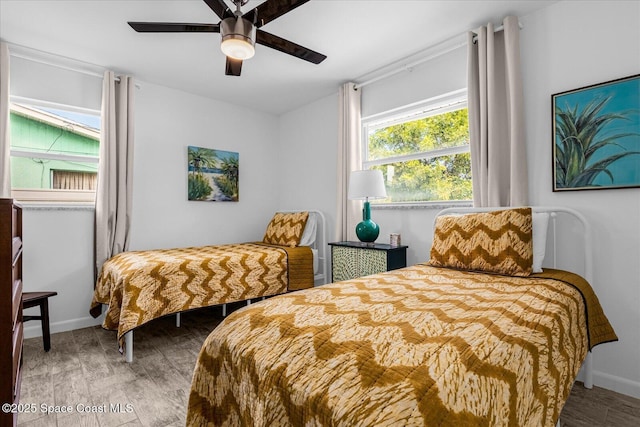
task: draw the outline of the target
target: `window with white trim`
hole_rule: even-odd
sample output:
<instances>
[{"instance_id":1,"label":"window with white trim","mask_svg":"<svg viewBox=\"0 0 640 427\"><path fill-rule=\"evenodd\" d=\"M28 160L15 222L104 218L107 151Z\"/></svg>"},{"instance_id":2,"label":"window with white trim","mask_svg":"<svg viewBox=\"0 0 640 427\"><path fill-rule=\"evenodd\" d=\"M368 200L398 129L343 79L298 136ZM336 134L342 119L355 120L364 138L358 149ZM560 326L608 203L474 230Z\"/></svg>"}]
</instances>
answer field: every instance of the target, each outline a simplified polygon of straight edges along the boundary
<instances>
[{"instance_id":1,"label":"window with white trim","mask_svg":"<svg viewBox=\"0 0 640 427\"><path fill-rule=\"evenodd\" d=\"M472 183L466 93L462 96L458 93L440 97L398 110L363 119L363 158L362 169L379 169L383 172L388 198L381 200L375 200L371 203L387 204L423 203L472 200Z\"/></svg>"},{"instance_id":2,"label":"window with white trim","mask_svg":"<svg viewBox=\"0 0 640 427\"><path fill-rule=\"evenodd\" d=\"M100 112L31 100L14 101L10 106L11 162L12 197L21 201L42 201L89 202L95 199L99 153L100 131Z\"/></svg>"}]
</instances>

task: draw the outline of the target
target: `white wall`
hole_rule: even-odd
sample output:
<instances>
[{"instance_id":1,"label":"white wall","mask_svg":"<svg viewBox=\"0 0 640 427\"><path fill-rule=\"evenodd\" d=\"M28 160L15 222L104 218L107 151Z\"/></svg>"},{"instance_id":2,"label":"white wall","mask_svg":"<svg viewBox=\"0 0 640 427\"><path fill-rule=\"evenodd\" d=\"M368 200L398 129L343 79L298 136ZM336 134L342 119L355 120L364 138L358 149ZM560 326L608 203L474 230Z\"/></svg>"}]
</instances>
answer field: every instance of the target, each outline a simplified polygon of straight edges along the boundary
<instances>
[{"instance_id":1,"label":"white wall","mask_svg":"<svg viewBox=\"0 0 640 427\"><path fill-rule=\"evenodd\" d=\"M131 249L163 248L261 240L267 225L277 205L278 192L276 185L278 173L277 118L271 115L143 82L137 94L136 105L136 129L134 157L134 185L132 234ZM187 149L188 145L239 152L239 202L199 202L187 200Z\"/></svg>"},{"instance_id":2,"label":"white wall","mask_svg":"<svg viewBox=\"0 0 640 427\"><path fill-rule=\"evenodd\" d=\"M328 232L327 239L333 242L336 217L337 164L336 159L338 131L338 95L332 95L281 116L279 120L279 161L281 166L278 178L279 188L278 209L314 209L322 211L326 218Z\"/></svg>"},{"instance_id":3,"label":"white wall","mask_svg":"<svg viewBox=\"0 0 640 427\"><path fill-rule=\"evenodd\" d=\"M56 332L75 329L97 324L96 320L90 317L88 311L93 292L93 209L29 209L26 205L23 209L23 240L24 244L23 261L23 287L24 292L45 290L56 291L58 295L49 299L51 331ZM29 337L42 335L40 321L25 323L25 336ZM26 314L39 314L37 307L25 311Z\"/></svg>"},{"instance_id":4,"label":"white wall","mask_svg":"<svg viewBox=\"0 0 640 427\"><path fill-rule=\"evenodd\" d=\"M362 88L362 114L363 118L435 97L451 92L466 88L467 65L466 60L466 48L462 47L437 57L430 61L414 67L408 71L404 71L382 80L373 83ZM457 38L441 45L439 50L446 51L452 46L458 45L465 38L457 37ZM432 56L426 53L425 57Z\"/></svg>"},{"instance_id":5,"label":"white wall","mask_svg":"<svg viewBox=\"0 0 640 427\"><path fill-rule=\"evenodd\" d=\"M552 193L551 147L551 94L640 73L640 2L612 1L564 1L522 18L524 26L521 37L530 184L531 204L565 206L575 208L584 214L593 226L596 245L593 285L607 315L621 341L595 347L594 354L594 384L640 397L640 189L621 189Z\"/></svg>"},{"instance_id":6,"label":"white wall","mask_svg":"<svg viewBox=\"0 0 640 427\"><path fill-rule=\"evenodd\" d=\"M267 224L277 206L278 193L276 187L278 164L277 141L278 119L274 116L140 81L140 89L136 90L134 168L134 186L131 249L140 249L261 240ZM93 209L37 209L26 205L24 213L24 291L53 290L59 294L50 300L50 316L52 333L101 323L88 315L93 288ZM187 145L239 152L240 166L240 202L188 202L187 197ZM31 89L28 96L63 103L51 88L57 87L64 91L66 85L57 85L53 83L45 84L41 92ZM27 337L40 335L39 322L30 322L24 330ZM77 74L78 84L83 85L86 77ZM38 74L29 73L30 78L39 79ZM76 97L64 103L73 103Z\"/></svg>"},{"instance_id":7,"label":"white wall","mask_svg":"<svg viewBox=\"0 0 640 427\"><path fill-rule=\"evenodd\" d=\"M593 225L596 247L593 285L607 314L620 338L620 342L601 345L594 349L594 380L597 385L640 398L640 189L607 190L555 193L551 192L551 94L638 73L640 69L640 2L585 1L564 1L520 19L524 26L521 36L529 170L531 191L531 204L565 206L581 211ZM415 68L363 88L363 115L370 115L466 86L466 65L465 48ZM297 139L298 130L287 137L287 129L295 123L295 129L336 128L337 117L330 117L338 110L331 104L320 101L281 116L281 136L288 141L282 148L294 146L299 153L300 144L305 144L310 153L332 161L318 170L317 180L328 184L321 193L323 199L330 199L329 194L335 187L336 143L314 137ZM401 232L403 244L409 245L408 264L427 260L432 240L432 224L436 209L374 209L371 216L381 227L380 242L387 242L389 232ZM330 153L317 153L319 140ZM334 212L336 207L334 201L326 210ZM282 181L292 179L292 175L284 174Z\"/></svg>"},{"instance_id":8,"label":"white wall","mask_svg":"<svg viewBox=\"0 0 640 427\"><path fill-rule=\"evenodd\" d=\"M102 78L96 77L100 74L96 71L96 75L84 74L40 62L36 62L15 56L10 56L10 96L17 96L52 102L65 105L100 111L101 105ZM37 56L38 60L57 60L52 56L43 54L39 52ZM23 48L11 46L11 52L21 52L29 55L30 51ZM67 66L71 65L68 60L61 59L57 61L62 65Z\"/></svg>"}]
</instances>

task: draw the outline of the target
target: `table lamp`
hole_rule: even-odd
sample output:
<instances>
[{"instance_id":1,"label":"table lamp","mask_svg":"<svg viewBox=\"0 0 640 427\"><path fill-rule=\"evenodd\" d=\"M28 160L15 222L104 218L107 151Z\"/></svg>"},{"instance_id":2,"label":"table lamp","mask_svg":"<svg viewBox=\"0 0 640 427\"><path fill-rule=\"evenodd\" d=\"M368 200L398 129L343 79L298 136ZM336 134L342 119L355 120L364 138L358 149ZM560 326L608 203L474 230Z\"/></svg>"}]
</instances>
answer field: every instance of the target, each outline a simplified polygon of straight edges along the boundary
<instances>
[{"instance_id":1,"label":"table lamp","mask_svg":"<svg viewBox=\"0 0 640 427\"><path fill-rule=\"evenodd\" d=\"M379 227L371 218L369 199L375 199L386 198L387 196L382 173L380 170L362 170L358 171L352 171L350 175L348 197L351 200L365 200L363 210L363 221L356 226L356 235L360 241L370 243L375 241L379 234Z\"/></svg>"}]
</instances>

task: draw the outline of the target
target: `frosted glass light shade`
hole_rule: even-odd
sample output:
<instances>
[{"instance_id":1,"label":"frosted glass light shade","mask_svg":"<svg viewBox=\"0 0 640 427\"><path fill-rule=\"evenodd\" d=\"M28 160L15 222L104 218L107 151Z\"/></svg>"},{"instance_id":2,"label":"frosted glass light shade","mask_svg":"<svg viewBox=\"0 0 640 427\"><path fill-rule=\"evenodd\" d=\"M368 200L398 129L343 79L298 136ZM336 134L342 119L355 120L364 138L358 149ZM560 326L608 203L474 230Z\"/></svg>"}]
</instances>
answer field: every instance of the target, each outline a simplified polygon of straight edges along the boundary
<instances>
[{"instance_id":1,"label":"frosted glass light shade","mask_svg":"<svg viewBox=\"0 0 640 427\"><path fill-rule=\"evenodd\" d=\"M387 197L386 189L384 183L382 172L379 170L362 170L358 171L352 171L350 175L348 195L348 198L352 200L377 199Z\"/></svg>"},{"instance_id":2,"label":"frosted glass light shade","mask_svg":"<svg viewBox=\"0 0 640 427\"><path fill-rule=\"evenodd\" d=\"M245 60L250 58L254 56L255 52L255 48L249 43L243 40L230 38L222 42L221 47L222 52L227 56L236 59Z\"/></svg>"}]
</instances>

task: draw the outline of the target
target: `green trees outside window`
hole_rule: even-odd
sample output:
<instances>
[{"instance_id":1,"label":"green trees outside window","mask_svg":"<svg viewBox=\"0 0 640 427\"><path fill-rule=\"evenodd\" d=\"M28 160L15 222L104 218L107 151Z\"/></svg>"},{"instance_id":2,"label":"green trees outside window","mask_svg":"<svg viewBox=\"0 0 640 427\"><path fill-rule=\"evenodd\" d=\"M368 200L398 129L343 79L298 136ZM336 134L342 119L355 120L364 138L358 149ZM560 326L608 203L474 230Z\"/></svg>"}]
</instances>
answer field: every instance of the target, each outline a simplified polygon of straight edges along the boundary
<instances>
[{"instance_id":1,"label":"green trees outside window","mask_svg":"<svg viewBox=\"0 0 640 427\"><path fill-rule=\"evenodd\" d=\"M368 127L366 160L363 164L369 168L381 170L385 179L388 197L377 203L472 200L471 168L469 146L468 115L466 107L454 110L416 119L412 119L387 125L383 123Z\"/></svg>"}]
</instances>

